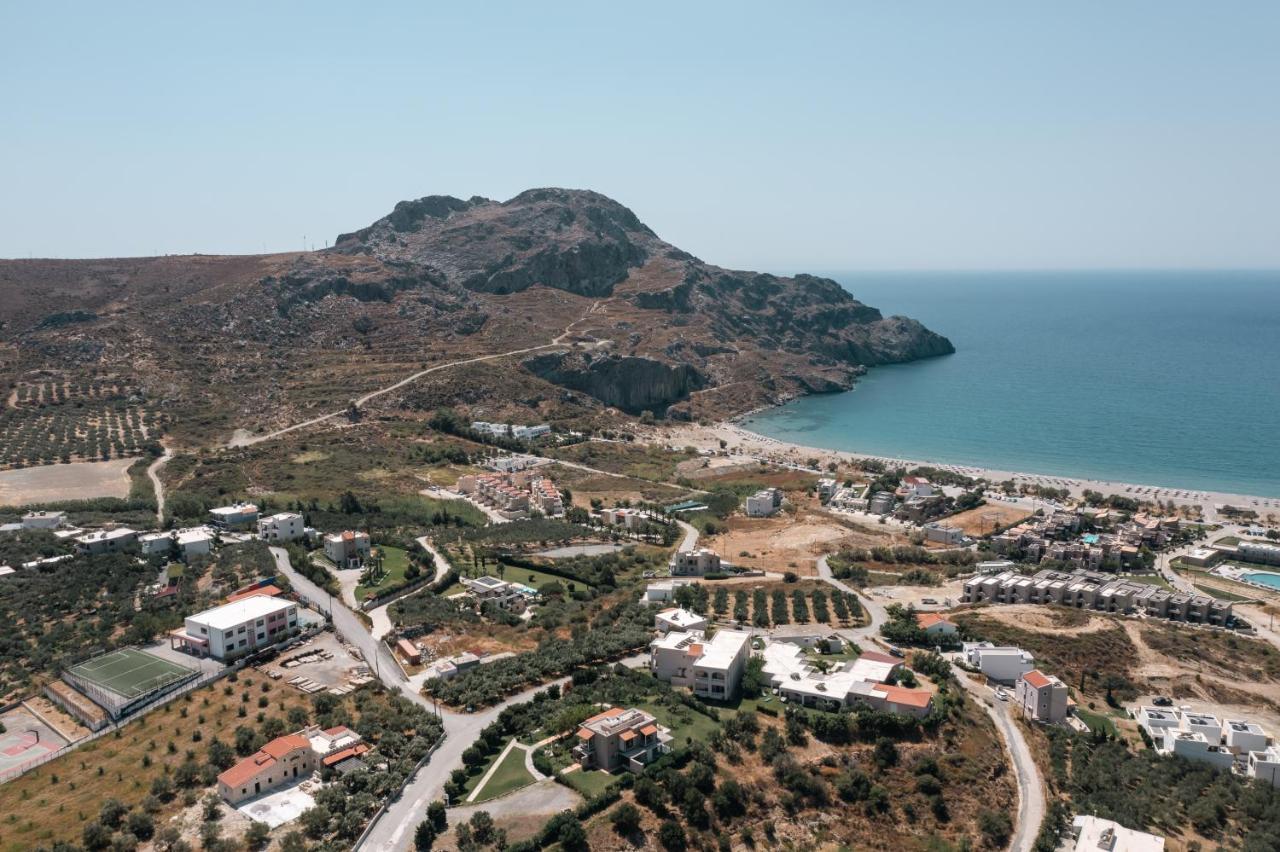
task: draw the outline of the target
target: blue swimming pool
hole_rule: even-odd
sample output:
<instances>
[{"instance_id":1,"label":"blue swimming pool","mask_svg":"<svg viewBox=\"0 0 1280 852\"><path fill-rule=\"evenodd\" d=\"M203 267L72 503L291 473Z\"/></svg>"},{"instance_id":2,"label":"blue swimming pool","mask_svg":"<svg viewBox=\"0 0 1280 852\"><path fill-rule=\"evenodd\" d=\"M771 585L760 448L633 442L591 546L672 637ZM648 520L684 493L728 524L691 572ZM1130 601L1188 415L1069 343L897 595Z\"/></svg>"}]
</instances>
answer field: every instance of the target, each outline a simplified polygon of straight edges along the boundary
<instances>
[{"instance_id":1,"label":"blue swimming pool","mask_svg":"<svg viewBox=\"0 0 1280 852\"><path fill-rule=\"evenodd\" d=\"M1268 572L1257 572L1243 575L1243 579L1252 582L1278 589L1280 589L1280 574Z\"/></svg>"},{"instance_id":2,"label":"blue swimming pool","mask_svg":"<svg viewBox=\"0 0 1280 852\"><path fill-rule=\"evenodd\" d=\"M1096 534L1086 534L1082 536L1083 542L1087 544L1096 544L1100 537Z\"/></svg>"}]
</instances>

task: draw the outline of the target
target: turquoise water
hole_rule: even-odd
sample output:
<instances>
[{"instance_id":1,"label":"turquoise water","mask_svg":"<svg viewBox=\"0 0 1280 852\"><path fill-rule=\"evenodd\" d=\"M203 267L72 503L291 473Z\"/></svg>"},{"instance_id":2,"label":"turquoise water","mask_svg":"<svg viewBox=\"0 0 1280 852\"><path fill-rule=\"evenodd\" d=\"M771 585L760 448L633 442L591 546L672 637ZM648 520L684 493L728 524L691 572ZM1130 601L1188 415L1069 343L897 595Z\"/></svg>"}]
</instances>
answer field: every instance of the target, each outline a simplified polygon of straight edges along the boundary
<instances>
[{"instance_id":1,"label":"turquoise water","mask_svg":"<svg viewBox=\"0 0 1280 852\"><path fill-rule=\"evenodd\" d=\"M857 298L884 311L915 317L952 340L958 352L942 358L872 369L851 392L804 398L746 419L744 426L775 438L818 447L1037 473L1280 497L1280 272L1208 272L1057 272L833 274Z\"/></svg>"},{"instance_id":2,"label":"turquoise water","mask_svg":"<svg viewBox=\"0 0 1280 852\"><path fill-rule=\"evenodd\" d=\"M1280 574L1270 573L1253 573L1244 575L1243 579L1274 588L1280 589Z\"/></svg>"}]
</instances>

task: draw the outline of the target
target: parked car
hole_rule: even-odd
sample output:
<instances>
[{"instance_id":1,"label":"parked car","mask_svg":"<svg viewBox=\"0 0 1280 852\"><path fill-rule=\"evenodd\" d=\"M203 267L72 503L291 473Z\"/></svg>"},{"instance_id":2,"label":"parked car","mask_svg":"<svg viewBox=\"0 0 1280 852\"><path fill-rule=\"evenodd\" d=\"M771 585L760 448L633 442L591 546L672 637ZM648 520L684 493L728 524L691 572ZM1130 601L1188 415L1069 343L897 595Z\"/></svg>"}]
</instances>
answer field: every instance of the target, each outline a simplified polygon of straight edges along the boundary
<instances>
[{"instance_id":1,"label":"parked car","mask_svg":"<svg viewBox=\"0 0 1280 852\"><path fill-rule=\"evenodd\" d=\"M1171 698L1163 696L1157 696L1152 701L1152 705L1160 707L1168 707L1173 705L1173 701Z\"/></svg>"}]
</instances>

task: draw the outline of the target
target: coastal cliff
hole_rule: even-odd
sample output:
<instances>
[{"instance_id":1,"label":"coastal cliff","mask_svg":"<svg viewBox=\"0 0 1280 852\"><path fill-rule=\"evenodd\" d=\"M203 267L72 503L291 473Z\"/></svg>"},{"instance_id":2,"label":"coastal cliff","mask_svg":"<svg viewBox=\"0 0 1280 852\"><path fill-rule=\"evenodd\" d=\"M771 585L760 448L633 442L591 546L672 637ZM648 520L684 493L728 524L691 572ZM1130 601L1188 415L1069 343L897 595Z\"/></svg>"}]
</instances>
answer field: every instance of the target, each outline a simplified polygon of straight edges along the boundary
<instances>
[{"instance_id":1,"label":"coastal cliff","mask_svg":"<svg viewBox=\"0 0 1280 852\"><path fill-rule=\"evenodd\" d=\"M206 434L247 422L266 428L293 422L432 366L512 355L511 359L432 375L408 402L403 394L381 396L375 406L389 415L427 405L459 405L497 417L588 418L614 410L628 414L719 419L796 396L849 388L868 367L951 353L951 342L912 319L882 315L830 279L806 275L789 277L716 267L662 240L628 208L597 192L551 188L526 191L507 201L430 196L398 203L389 214L317 251L242 257L196 256L79 261L0 261L0 342L16 352L10 371L63 367L70 361L80 372L117 375L163 390L176 429Z\"/></svg>"}]
</instances>

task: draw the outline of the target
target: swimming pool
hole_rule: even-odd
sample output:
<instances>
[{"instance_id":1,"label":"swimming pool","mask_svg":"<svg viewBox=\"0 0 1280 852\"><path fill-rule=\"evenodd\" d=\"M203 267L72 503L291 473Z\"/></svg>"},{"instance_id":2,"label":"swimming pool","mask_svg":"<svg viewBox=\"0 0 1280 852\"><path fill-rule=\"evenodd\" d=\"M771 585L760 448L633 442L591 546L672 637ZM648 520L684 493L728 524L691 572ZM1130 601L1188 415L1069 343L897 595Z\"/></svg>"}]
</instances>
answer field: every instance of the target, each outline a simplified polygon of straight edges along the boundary
<instances>
[{"instance_id":1,"label":"swimming pool","mask_svg":"<svg viewBox=\"0 0 1280 852\"><path fill-rule=\"evenodd\" d=\"M1259 572L1242 575L1244 580L1273 588L1280 589L1280 574L1268 572Z\"/></svg>"},{"instance_id":2,"label":"swimming pool","mask_svg":"<svg viewBox=\"0 0 1280 852\"><path fill-rule=\"evenodd\" d=\"M1086 534L1082 536L1083 542L1087 544L1096 544L1100 537L1096 534Z\"/></svg>"}]
</instances>

